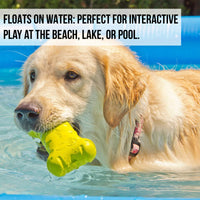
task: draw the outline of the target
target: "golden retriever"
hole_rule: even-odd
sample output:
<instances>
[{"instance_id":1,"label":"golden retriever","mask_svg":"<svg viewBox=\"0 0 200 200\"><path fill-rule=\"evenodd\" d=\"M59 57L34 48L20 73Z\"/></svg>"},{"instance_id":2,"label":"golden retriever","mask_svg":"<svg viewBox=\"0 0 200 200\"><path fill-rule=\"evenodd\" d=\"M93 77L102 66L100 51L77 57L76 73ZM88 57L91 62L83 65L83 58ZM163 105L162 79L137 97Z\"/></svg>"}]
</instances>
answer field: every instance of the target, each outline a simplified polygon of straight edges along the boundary
<instances>
[{"instance_id":1,"label":"golden retriever","mask_svg":"<svg viewBox=\"0 0 200 200\"><path fill-rule=\"evenodd\" d=\"M41 132L51 129L60 124L66 121L70 122L78 131L80 136L89 138L95 143L97 150L97 159L102 165L118 171L154 170L177 169L181 169L187 167L200 167L200 71L196 70L166 71L153 71L144 67L133 53L125 47L121 46L56 46L52 44L51 46L42 46L28 58L24 65L24 97L20 102L15 111L15 120L18 126L25 131L35 130ZM139 139L141 144L140 151L138 155L129 159L129 154L136 123L142 118L144 122L142 128L142 132Z\"/></svg>"}]
</instances>

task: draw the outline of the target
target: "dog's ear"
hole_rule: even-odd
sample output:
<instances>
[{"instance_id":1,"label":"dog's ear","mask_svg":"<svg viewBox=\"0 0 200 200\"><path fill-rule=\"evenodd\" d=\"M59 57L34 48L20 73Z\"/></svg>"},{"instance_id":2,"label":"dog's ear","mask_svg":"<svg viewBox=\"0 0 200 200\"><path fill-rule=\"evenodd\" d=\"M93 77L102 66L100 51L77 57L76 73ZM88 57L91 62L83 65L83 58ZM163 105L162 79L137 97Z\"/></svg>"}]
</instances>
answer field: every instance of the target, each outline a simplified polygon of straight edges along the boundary
<instances>
[{"instance_id":1,"label":"dog's ear","mask_svg":"<svg viewBox=\"0 0 200 200\"><path fill-rule=\"evenodd\" d=\"M128 50L121 47L123 52L119 51L117 55L111 55L103 57L105 80L105 86L106 92L105 90L104 105L104 116L108 124L113 128L117 126L120 122L126 113L134 106L135 106L142 95L146 87L146 76L144 67L139 62Z\"/></svg>"}]
</instances>

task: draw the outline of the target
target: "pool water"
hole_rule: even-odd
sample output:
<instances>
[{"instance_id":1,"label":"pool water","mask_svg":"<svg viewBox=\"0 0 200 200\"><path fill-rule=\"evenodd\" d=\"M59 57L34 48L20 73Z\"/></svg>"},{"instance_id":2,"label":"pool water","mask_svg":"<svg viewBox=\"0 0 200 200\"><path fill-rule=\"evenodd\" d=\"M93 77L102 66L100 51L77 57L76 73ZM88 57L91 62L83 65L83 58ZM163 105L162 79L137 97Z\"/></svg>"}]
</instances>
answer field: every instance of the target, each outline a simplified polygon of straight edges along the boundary
<instances>
[{"instance_id":1,"label":"pool water","mask_svg":"<svg viewBox=\"0 0 200 200\"><path fill-rule=\"evenodd\" d=\"M46 163L38 158L36 154L36 143L27 134L17 129L14 123L13 116L13 111L21 98L22 98L22 87L20 83L19 70L15 69L0 69L0 139L0 193L17 194L57 195L74 195L103 196L120 196L149 197L161 197L200 198L200 168L192 171L166 172L143 172L137 173L119 174L103 167L95 166L83 166L61 178L57 178L50 174L46 168Z\"/></svg>"}]
</instances>

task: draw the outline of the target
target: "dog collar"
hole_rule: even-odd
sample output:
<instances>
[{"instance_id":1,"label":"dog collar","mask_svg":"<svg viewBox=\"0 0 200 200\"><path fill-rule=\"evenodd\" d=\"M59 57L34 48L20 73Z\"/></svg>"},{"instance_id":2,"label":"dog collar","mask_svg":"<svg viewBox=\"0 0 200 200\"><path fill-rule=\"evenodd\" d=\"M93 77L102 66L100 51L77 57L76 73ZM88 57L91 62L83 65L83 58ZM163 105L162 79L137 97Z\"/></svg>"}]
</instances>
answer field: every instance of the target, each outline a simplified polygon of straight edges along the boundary
<instances>
[{"instance_id":1,"label":"dog collar","mask_svg":"<svg viewBox=\"0 0 200 200\"><path fill-rule=\"evenodd\" d=\"M129 154L129 162L131 158L136 156L139 152L140 150L140 146L141 146L139 138L142 132L143 125L144 121L142 117L141 116L140 121L137 121L136 119L135 125L136 123L135 128L133 134L132 140L131 142L131 146Z\"/></svg>"}]
</instances>

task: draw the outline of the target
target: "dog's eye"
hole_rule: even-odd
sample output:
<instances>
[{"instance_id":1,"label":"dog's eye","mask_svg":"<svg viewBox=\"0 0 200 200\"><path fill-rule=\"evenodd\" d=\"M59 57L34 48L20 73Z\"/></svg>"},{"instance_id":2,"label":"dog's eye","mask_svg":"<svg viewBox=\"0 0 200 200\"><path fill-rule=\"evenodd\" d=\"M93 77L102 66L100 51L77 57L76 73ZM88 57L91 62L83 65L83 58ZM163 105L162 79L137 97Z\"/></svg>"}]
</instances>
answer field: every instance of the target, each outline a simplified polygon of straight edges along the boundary
<instances>
[{"instance_id":1,"label":"dog's eye","mask_svg":"<svg viewBox=\"0 0 200 200\"><path fill-rule=\"evenodd\" d=\"M65 80L74 80L80 77L76 72L72 71L68 71L65 75Z\"/></svg>"},{"instance_id":2,"label":"dog's eye","mask_svg":"<svg viewBox=\"0 0 200 200\"><path fill-rule=\"evenodd\" d=\"M31 83L32 82L34 82L36 76L35 71L31 71L30 76Z\"/></svg>"}]
</instances>

